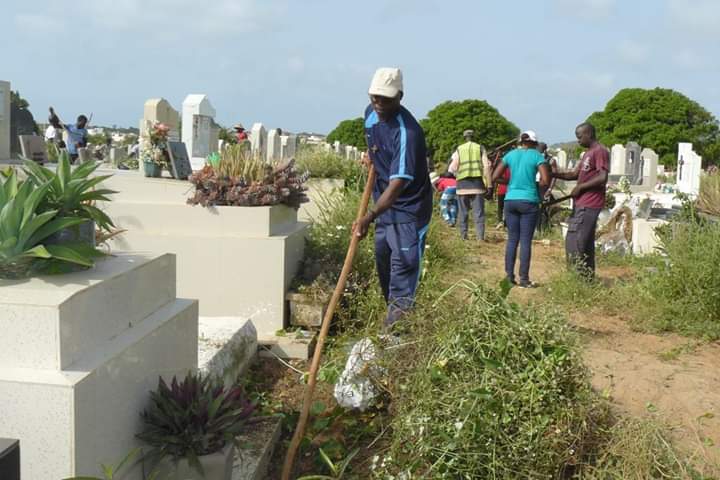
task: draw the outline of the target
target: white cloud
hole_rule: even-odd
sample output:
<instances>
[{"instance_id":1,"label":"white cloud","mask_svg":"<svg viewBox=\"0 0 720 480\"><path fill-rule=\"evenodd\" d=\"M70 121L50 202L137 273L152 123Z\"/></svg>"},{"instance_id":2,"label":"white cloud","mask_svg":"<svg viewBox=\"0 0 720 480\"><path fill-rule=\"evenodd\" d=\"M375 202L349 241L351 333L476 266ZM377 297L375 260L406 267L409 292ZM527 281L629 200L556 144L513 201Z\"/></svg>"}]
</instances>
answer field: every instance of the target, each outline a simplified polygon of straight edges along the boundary
<instances>
[{"instance_id":1,"label":"white cloud","mask_svg":"<svg viewBox=\"0 0 720 480\"><path fill-rule=\"evenodd\" d=\"M627 63L636 65L645 63L649 58L650 50L648 46L644 44L629 40L625 40L617 48L620 59Z\"/></svg>"},{"instance_id":2,"label":"white cloud","mask_svg":"<svg viewBox=\"0 0 720 480\"><path fill-rule=\"evenodd\" d=\"M667 0L668 17L673 24L687 30L690 33L698 33L718 35L718 21L720 18L720 1L716 0Z\"/></svg>"},{"instance_id":3,"label":"white cloud","mask_svg":"<svg viewBox=\"0 0 720 480\"><path fill-rule=\"evenodd\" d=\"M695 50L684 49L686 50L681 50L673 54L672 59L673 63L678 67L685 69L703 69L707 63L704 57Z\"/></svg>"},{"instance_id":4,"label":"white cloud","mask_svg":"<svg viewBox=\"0 0 720 480\"><path fill-rule=\"evenodd\" d=\"M19 14L14 17L14 23L18 30L24 33L35 34L39 34L57 33L64 30L64 24L56 20L52 15L42 14Z\"/></svg>"},{"instance_id":5,"label":"white cloud","mask_svg":"<svg viewBox=\"0 0 720 480\"><path fill-rule=\"evenodd\" d=\"M298 73L302 72L305 68L305 62L303 58L299 56L293 56L288 59L287 63L287 67L291 72Z\"/></svg>"},{"instance_id":6,"label":"white cloud","mask_svg":"<svg viewBox=\"0 0 720 480\"><path fill-rule=\"evenodd\" d=\"M602 18L608 17L616 10L617 0L555 0L558 7L565 13L589 19L601 17Z\"/></svg>"}]
</instances>

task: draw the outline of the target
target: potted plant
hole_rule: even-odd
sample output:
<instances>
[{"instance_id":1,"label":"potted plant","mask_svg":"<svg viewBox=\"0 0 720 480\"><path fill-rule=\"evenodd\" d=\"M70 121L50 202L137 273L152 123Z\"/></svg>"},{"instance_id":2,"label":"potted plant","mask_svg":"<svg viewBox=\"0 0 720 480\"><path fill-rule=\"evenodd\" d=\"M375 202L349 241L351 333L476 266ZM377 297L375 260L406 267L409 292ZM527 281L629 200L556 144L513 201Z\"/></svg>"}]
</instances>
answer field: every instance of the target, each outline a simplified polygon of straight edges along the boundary
<instances>
[{"instance_id":1,"label":"potted plant","mask_svg":"<svg viewBox=\"0 0 720 480\"><path fill-rule=\"evenodd\" d=\"M69 265L78 265L84 268L92 266L95 258L103 255L93 247L83 242L69 242L61 245L49 244L47 239L57 232L83 223L87 219L77 216L63 216L56 210L39 209L40 205L45 201L51 186L49 181L39 186L31 181L19 181L13 170L0 185L0 278L11 279L23 278L37 272L60 272Z\"/></svg>"},{"instance_id":2,"label":"potted plant","mask_svg":"<svg viewBox=\"0 0 720 480\"><path fill-rule=\"evenodd\" d=\"M231 480L234 452L234 439L247 424L254 410L254 405L249 401L242 388L235 386L227 389L222 382L213 377L190 373L180 382L174 377L169 387L161 377L157 391L151 392L150 406L141 414L145 429L137 436L152 448L144 457L156 463L154 471L160 473L160 478L183 480L208 479Z\"/></svg>"},{"instance_id":3,"label":"potted plant","mask_svg":"<svg viewBox=\"0 0 720 480\"><path fill-rule=\"evenodd\" d=\"M147 136L144 136L142 140L142 151L141 158L143 165L144 173L146 177L152 177L156 178L161 176L163 168L167 169L172 175L172 170L169 166L169 156L167 152L167 146L169 131L169 127L161 123L155 123L150 129Z\"/></svg>"},{"instance_id":4,"label":"potted plant","mask_svg":"<svg viewBox=\"0 0 720 480\"><path fill-rule=\"evenodd\" d=\"M112 175L96 176L91 176L100 165L93 162L87 162L80 165L73 170L67 156L61 156L55 172L24 158L24 170L30 180L36 185L48 184L47 195L39 206L40 211L54 210L61 216L82 217L85 221L76 226L59 231L50 239L49 243L63 244L70 242L83 242L95 246L95 227L102 231L110 232L115 223L101 210L93 204L97 201L110 201L108 195L116 193L114 190L95 188Z\"/></svg>"}]
</instances>

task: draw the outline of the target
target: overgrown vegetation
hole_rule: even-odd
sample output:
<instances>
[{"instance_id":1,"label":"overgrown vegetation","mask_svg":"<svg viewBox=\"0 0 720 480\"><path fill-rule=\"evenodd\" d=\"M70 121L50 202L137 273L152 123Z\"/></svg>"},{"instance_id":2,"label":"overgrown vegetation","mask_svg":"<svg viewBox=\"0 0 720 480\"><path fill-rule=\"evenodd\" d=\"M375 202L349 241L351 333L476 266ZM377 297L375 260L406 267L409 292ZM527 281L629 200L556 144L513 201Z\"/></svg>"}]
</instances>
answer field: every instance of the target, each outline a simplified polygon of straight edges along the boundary
<instances>
[{"instance_id":1,"label":"overgrown vegetation","mask_svg":"<svg viewBox=\"0 0 720 480\"><path fill-rule=\"evenodd\" d=\"M594 397L579 355L575 338L560 315L540 308L527 309L506 301L503 292L494 291L479 285L463 284L469 291L466 299L458 292L448 292L421 314L414 316L411 323L411 347L390 359L391 377L395 379L393 402L397 413L393 421L392 446L384 463L389 466L379 476L404 472L411 478L555 478L566 464L575 463L582 453L583 439L588 433L588 416L592 414Z\"/></svg>"},{"instance_id":2,"label":"overgrown vegetation","mask_svg":"<svg viewBox=\"0 0 720 480\"><path fill-rule=\"evenodd\" d=\"M329 178L344 179L351 183L357 183L357 179L363 176L361 165L357 162L345 159L338 155L332 151L327 151L316 146L303 146L296 155L297 167L299 171L309 173L311 178Z\"/></svg>"},{"instance_id":3,"label":"overgrown vegetation","mask_svg":"<svg viewBox=\"0 0 720 480\"><path fill-rule=\"evenodd\" d=\"M717 169L710 173L711 174L701 176L699 194L697 201L698 209L706 213L720 217L720 174Z\"/></svg>"},{"instance_id":4,"label":"overgrown vegetation","mask_svg":"<svg viewBox=\"0 0 720 480\"><path fill-rule=\"evenodd\" d=\"M341 144L354 146L361 150L365 150L367 147L365 137L364 124L364 120L361 116L353 119L344 120L339 123L336 128L329 133L326 139L328 143L332 144L338 140Z\"/></svg>"}]
</instances>

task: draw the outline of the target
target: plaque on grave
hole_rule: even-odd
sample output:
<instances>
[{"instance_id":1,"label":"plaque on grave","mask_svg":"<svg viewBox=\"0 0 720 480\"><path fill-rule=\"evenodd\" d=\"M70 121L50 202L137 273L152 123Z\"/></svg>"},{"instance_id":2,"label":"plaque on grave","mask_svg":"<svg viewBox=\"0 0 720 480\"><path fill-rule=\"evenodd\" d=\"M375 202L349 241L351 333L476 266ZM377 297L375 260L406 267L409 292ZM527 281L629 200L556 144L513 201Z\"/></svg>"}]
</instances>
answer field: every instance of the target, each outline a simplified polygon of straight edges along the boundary
<instances>
[{"instance_id":1,"label":"plaque on grave","mask_svg":"<svg viewBox=\"0 0 720 480\"><path fill-rule=\"evenodd\" d=\"M20 480L20 450L19 441L10 439L4 439L0 438L0 478L4 480Z\"/></svg>"},{"instance_id":2,"label":"plaque on grave","mask_svg":"<svg viewBox=\"0 0 720 480\"><path fill-rule=\"evenodd\" d=\"M189 158L185 143L183 142L178 142L168 141L168 151L173 175L175 179L186 180L192 173L192 167Z\"/></svg>"},{"instance_id":3,"label":"plaque on grave","mask_svg":"<svg viewBox=\"0 0 720 480\"><path fill-rule=\"evenodd\" d=\"M36 135L20 135L19 138L22 156L26 158L42 164L48 161L47 154L47 148L43 137Z\"/></svg>"}]
</instances>

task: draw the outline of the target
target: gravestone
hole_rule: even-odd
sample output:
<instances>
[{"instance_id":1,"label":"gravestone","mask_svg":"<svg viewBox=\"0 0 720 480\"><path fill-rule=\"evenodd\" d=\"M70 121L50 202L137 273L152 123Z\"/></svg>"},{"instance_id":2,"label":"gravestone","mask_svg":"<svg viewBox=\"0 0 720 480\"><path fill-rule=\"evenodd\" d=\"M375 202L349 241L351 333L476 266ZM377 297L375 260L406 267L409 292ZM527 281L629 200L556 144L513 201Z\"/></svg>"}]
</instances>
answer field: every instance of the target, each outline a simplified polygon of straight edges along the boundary
<instances>
[{"instance_id":1,"label":"gravestone","mask_svg":"<svg viewBox=\"0 0 720 480\"><path fill-rule=\"evenodd\" d=\"M111 164L116 167L124 160L127 158L127 151L125 148L115 147L111 147L110 150L109 156Z\"/></svg>"},{"instance_id":2,"label":"gravestone","mask_svg":"<svg viewBox=\"0 0 720 480\"><path fill-rule=\"evenodd\" d=\"M359 159L359 151L357 147L353 146L351 158L351 160L356 161Z\"/></svg>"},{"instance_id":3,"label":"gravestone","mask_svg":"<svg viewBox=\"0 0 720 480\"><path fill-rule=\"evenodd\" d=\"M31 112L24 108L20 108L15 104L11 104L10 109L10 148L11 156L13 156L21 154L20 136L27 136L36 135L38 131L37 125Z\"/></svg>"},{"instance_id":4,"label":"gravestone","mask_svg":"<svg viewBox=\"0 0 720 480\"><path fill-rule=\"evenodd\" d=\"M8 439L0 438L0 479L7 480L20 480L20 448L19 441L12 439Z\"/></svg>"},{"instance_id":5,"label":"gravestone","mask_svg":"<svg viewBox=\"0 0 720 480\"><path fill-rule=\"evenodd\" d=\"M691 195L697 195L699 192L700 182L702 157L694 152L692 143L678 143L678 165L677 184L679 192Z\"/></svg>"},{"instance_id":6,"label":"gravestone","mask_svg":"<svg viewBox=\"0 0 720 480\"><path fill-rule=\"evenodd\" d=\"M614 144L611 149L611 156L610 175L614 175L621 176L626 175L626 165L627 157L626 150L624 146L619 144Z\"/></svg>"},{"instance_id":7,"label":"gravestone","mask_svg":"<svg viewBox=\"0 0 720 480\"><path fill-rule=\"evenodd\" d=\"M192 173L192 167L185 144L181 142L168 141L168 153L171 165L171 168L174 178L181 180L187 180Z\"/></svg>"},{"instance_id":8,"label":"gravestone","mask_svg":"<svg viewBox=\"0 0 720 480\"><path fill-rule=\"evenodd\" d=\"M254 156L258 158L265 159L267 154L267 149L268 135L263 123L256 123L252 125L250 136L251 150Z\"/></svg>"},{"instance_id":9,"label":"gravestone","mask_svg":"<svg viewBox=\"0 0 720 480\"><path fill-rule=\"evenodd\" d=\"M341 141L335 141L333 145L334 152L339 155L342 155L342 146L340 142Z\"/></svg>"},{"instance_id":10,"label":"gravestone","mask_svg":"<svg viewBox=\"0 0 720 480\"><path fill-rule=\"evenodd\" d=\"M10 159L10 106L11 102L10 91L10 83L6 81L0 81L0 161L5 161Z\"/></svg>"},{"instance_id":11,"label":"gravestone","mask_svg":"<svg viewBox=\"0 0 720 480\"><path fill-rule=\"evenodd\" d=\"M46 144L43 137L36 135L21 135L19 138L22 156L26 158L42 164L48 162L47 149Z\"/></svg>"},{"instance_id":12,"label":"gravestone","mask_svg":"<svg viewBox=\"0 0 720 480\"><path fill-rule=\"evenodd\" d=\"M348 145L346 146L345 147L344 156L346 160L351 160L353 148L353 147Z\"/></svg>"},{"instance_id":13,"label":"gravestone","mask_svg":"<svg viewBox=\"0 0 720 480\"><path fill-rule=\"evenodd\" d=\"M642 174L641 149L640 145L635 142L630 142L625 145L626 154L625 175L627 175L631 185L640 185L642 182Z\"/></svg>"},{"instance_id":14,"label":"gravestone","mask_svg":"<svg viewBox=\"0 0 720 480\"><path fill-rule=\"evenodd\" d=\"M558 168L562 170L567 169L568 163L568 159L567 154L568 153L563 150L558 150L556 159L558 167Z\"/></svg>"},{"instance_id":15,"label":"gravestone","mask_svg":"<svg viewBox=\"0 0 720 480\"><path fill-rule=\"evenodd\" d=\"M642 185L651 189L654 188L657 182L658 160L658 155L651 148L646 148L641 151L642 167Z\"/></svg>"},{"instance_id":16,"label":"gravestone","mask_svg":"<svg viewBox=\"0 0 720 480\"><path fill-rule=\"evenodd\" d=\"M276 161L280 159L281 149L281 129L271 129L267 135L267 151L266 158L267 162L272 162Z\"/></svg>"},{"instance_id":17,"label":"gravestone","mask_svg":"<svg viewBox=\"0 0 720 480\"><path fill-rule=\"evenodd\" d=\"M182 111L182 140L185 144L190 158L191 165L194 170L199 170L205 165L206 159L209 154L217 151L217 135L213 142L213 132L215 123L213 119L216 113L207 96L203 94L189 94L183 102Z\"/></svg>"},{"instance_id":18,"label":"gravestone","mask_svg":"<svg viewBox=\"0 0 720 480\"><path fill-rule=\"evenodd\" d=\"M172 141L180 141L180 135L179 129L180 123L180 115L165 98L153 98L146 101L144 105L143 118L141 121L141 135L145 136L154 123L163 123L169 127L168 139Z\"/></svg>"},{"instance_id":19,"label":"gravestone","mask_svg":"<svg viewBox=\"0 0 720 480\"><path fill-rule=\"evenodd\" d=\"M281 156L283 160L287 160L296 156L298 148L298 136L294 134L290 134L282 137L282 152Z\"/></svg>"}]
</instances>

